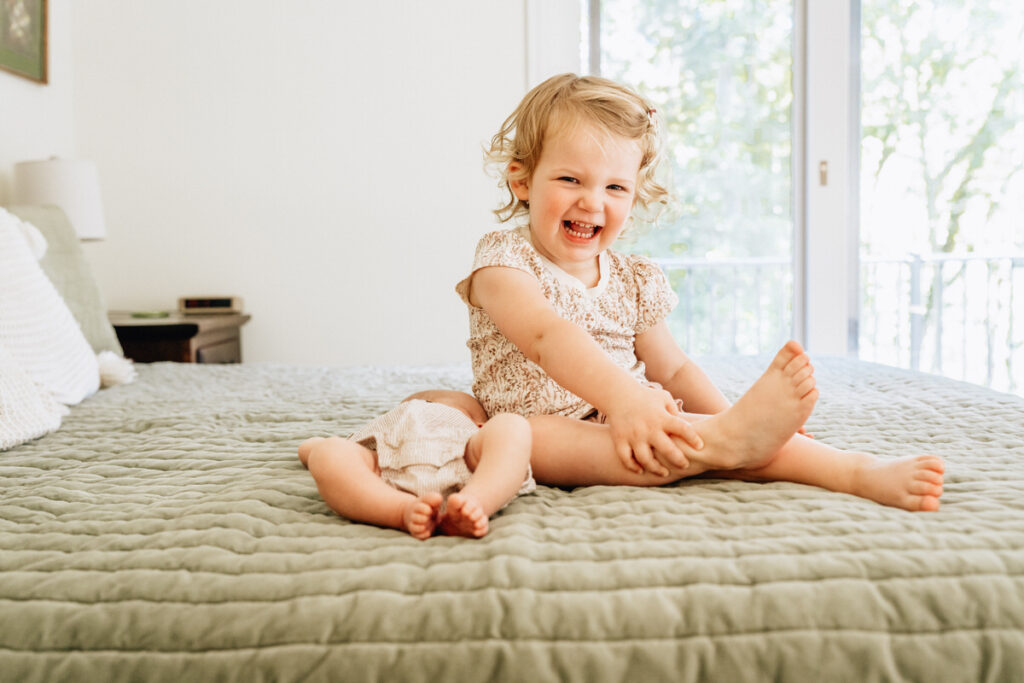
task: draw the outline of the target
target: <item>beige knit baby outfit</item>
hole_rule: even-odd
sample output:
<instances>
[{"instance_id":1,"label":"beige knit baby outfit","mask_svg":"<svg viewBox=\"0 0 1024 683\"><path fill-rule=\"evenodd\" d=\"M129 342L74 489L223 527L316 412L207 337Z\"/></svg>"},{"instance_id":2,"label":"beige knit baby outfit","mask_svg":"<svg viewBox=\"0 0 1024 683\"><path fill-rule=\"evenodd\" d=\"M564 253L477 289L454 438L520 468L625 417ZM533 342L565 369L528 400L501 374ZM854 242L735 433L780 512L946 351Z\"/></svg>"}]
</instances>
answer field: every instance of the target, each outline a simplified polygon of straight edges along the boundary
<instances>
[{"instance_id":1,"label":"beige knit baby outfit","mask_svg":"<svg viewBox=\"0 0 1024 683\"><path fill-rule=\"evenodd\" d=\"M438 492L444 497L462 488L472 475L465 461L467 441L480 429L466 414L448 405L413 399L404 402L352 434L349 438L376 452L381 478L389 485L417 496L430 492ZM519 491L520 495L534 491L536 486L531 469Z\"/></svg>"}]
</instances>

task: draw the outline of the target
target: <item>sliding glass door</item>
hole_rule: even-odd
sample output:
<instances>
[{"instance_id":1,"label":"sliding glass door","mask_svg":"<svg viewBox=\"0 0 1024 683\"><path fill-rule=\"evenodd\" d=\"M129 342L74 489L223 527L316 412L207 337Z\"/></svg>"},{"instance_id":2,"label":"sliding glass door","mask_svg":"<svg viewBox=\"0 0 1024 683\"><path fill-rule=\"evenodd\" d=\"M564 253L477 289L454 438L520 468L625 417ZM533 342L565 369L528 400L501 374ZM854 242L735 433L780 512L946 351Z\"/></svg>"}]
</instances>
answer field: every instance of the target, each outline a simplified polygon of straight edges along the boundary
<instances>
[{"instance_id":1,"label":"sliding glass door","mask_svg":"<svg viewBox=\"0 0 1024 683\"><path fill-rule=\"evenodd\" d=\"M1024 4L1015 2L944 0L862 0L861 280L860 351L863 358L952 376L1008 390L1024 388L1024 57Z\"/></svg>"},{"instance_id":2,"label":"sliding glass door","mask_svg":"<svg viewBox=\"0 0 1024 683\"><path fill-rule=\"evenodd\" d=\"M1019 393L1024 387L1024 68L1024 4L981 0L582 0L584 47L581 62L600 74L634 85L654 100L667 125L672 178L680 210L658 228L639 232L631 248L656 258L668 273L682 301L670 323L685 348L696 353L767 353L790 335L806 341L813 351L857 355L865 359L943 374Z\"/></svg>"}]
</instances>

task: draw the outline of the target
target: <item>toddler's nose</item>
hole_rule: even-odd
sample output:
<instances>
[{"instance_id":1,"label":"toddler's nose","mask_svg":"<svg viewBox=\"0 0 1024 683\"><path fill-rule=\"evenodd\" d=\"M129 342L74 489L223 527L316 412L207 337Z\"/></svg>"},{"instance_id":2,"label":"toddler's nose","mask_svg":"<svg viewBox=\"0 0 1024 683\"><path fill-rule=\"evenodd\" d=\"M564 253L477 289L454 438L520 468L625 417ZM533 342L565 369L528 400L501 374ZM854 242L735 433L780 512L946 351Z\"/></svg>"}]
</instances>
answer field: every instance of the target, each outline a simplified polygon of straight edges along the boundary
<instances>
[{"instance_id":1,"label":"toddler's nose","mask_svg":"<svg viewBox=\"0 0 1024 683\"><path fill-rule=\"evenodd\" d=\"M601 203L599 193L591 190L588 190L583 192L578 201L578 206L583 210L591 212L598 212L601 208Z\"/></svg>"}]
</instances>

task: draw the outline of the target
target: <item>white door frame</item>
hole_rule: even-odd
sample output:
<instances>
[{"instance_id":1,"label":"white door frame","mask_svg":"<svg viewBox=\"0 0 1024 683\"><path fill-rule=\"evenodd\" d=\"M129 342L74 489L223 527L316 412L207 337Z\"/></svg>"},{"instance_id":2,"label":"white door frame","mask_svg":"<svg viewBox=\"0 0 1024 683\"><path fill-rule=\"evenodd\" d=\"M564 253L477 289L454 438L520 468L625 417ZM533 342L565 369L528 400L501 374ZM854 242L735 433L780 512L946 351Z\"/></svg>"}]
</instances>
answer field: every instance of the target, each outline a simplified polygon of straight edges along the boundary
<instances>
[{"instance_id":1,"label":"white door frame","mask_svg":"<svg viewBox=\"0 0 1024 683\"><path fill-rule=\"evenodd\" d=\"M795 4L794 93L794 160L800 172L794 176L796 248L796 281L803 285L794 288L794 331L809 350L819 354L856 355L858 346L859 294L859 233L860 67L860 0L797 0ZM797 143L804 146L798 156Z\"/></svg>"}]
</instances>

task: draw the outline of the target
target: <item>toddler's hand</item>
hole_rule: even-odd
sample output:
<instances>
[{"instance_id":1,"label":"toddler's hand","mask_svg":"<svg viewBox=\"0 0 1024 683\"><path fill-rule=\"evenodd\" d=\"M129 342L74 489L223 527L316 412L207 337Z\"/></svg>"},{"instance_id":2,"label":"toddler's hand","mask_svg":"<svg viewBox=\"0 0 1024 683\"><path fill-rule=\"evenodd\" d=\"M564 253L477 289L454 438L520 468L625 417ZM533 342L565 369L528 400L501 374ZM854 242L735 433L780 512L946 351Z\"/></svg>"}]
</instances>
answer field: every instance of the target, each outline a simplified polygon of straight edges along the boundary
<instances>
[{"instance_id":1,"label":"toddler's hand","mask_svg":"<svg viewBox=\"0 0 1024 683\"><path fill-rule=\"evenodd\" d=\"M669 435L677 435L695 449L703 448L703 442L691 424L680 415L674 399L667 391L638 386L638 392L622 401L607 418L616 452L625 467L638 474L646 470L660 476L668 476L670 467L685 469L690 462Z\"/></svg>"}]
</instances>

